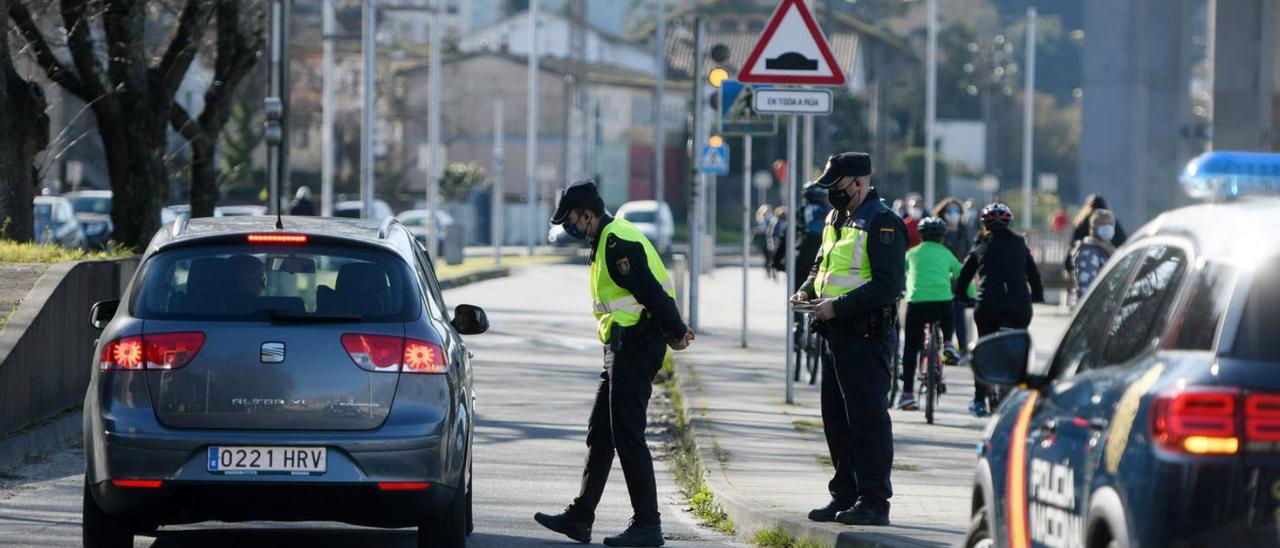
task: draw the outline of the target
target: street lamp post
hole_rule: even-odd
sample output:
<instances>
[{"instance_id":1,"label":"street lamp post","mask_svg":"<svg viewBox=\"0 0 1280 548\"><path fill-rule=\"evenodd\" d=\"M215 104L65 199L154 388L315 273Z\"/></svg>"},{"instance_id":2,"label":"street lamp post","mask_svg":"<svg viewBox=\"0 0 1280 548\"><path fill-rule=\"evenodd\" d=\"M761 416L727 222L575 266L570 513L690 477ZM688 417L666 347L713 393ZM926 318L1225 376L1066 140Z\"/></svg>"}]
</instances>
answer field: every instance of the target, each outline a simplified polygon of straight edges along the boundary
<instances>
[{"instance_id":1,"label":"street lamp post","mask_svg":"<svg viewBox=\"0 0 1280 548\"><path fill-rule=\"evenodd\" d=\"M936 199L935 161L937 81L937 47L938 33L937 0L928 0L927 6L928 16L928 31L926 97L926 128L925 159L924 206L926 210L934 204Z\"/></svg>"}]
</instances>

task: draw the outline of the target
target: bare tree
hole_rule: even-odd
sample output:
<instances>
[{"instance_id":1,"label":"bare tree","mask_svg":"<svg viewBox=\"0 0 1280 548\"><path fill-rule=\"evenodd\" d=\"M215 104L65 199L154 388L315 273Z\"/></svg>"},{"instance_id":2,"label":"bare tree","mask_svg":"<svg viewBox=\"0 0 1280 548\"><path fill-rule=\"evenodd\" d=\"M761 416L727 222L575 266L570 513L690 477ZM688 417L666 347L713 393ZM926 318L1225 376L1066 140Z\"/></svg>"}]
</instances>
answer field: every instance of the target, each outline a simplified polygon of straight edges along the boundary
<instances>
[{"instance_id":1,"label":"bare tree","mask_svg":"<svg viewBox=\"0 0 1280 548\"><path fill-rule=\"evenodd\" d=\"M190 142L192 154L190 169L190 198L192 217L211 216L220 196L215 160L219 136L230 118L236 91L254 67L262 52L265 39L264 26L264 11L261 3L255 3L255 8L242 20L240 0L215 0L215 18L216 26L214 72L212 83L205 92L203 111L194 120L182 106L175 104L170 112L170 123Z\"/></svg>"},{"instance_id":2,"label":"bare tree","mask_svg":"<svg viewBox=\"0 0 1280 548\"><path fill-rule=\"evenodd\" d=\"M159 226L159 213L168 187L164 161L167 134L175 95L199 48L202 31L209 17L212 0L184 0L172 21L161 51L151 54L146 40L149 2L142 0L57 0L69 61L55 53L54 42L36 23L29 0L9 0L8 14L30 48L35 60L50 80L91 106L103 144L113 196L112 217L117 241L136 248L142 246Z\"/></svg>"},{"instance_id":3,"label":"bare tree","mask_svg":"<svg viewBox=\"0 0 1280 548\"><path fill-rule=\"evenodd\" d=\"M34 184L33 160L36 154L47 146L49 138L49 120L45 113L46 103L42 88L20 77L11 58L8 36L7 32L0 34L0 107L0 160L0 236L25 242L33 238L33 212L32 199ZM9 0L0 0L0 29L8 29L7 18L3 16L7 12Z\"/></svg>"}]
</instances>

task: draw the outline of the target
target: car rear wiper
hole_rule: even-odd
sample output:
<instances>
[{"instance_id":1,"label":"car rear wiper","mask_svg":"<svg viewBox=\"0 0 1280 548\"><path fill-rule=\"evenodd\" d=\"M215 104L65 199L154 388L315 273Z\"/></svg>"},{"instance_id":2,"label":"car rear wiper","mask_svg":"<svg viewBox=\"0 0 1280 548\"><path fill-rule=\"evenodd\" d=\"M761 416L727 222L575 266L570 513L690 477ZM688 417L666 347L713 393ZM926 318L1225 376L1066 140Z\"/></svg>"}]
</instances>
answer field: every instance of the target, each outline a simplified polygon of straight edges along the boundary
<instances>
[{"instance_id":1,"label":"car rear wiper","mask_svg":"<svg viewBox=\"0 0 1280 548\"><path fill-rule=\"evenodd\" d=\"M295 313L280 311L270 311L270 317L273 322L323 323L353 323L362 321L362 317L355 315L333 314L317 314Z\"/></svg>"}]
</instances>

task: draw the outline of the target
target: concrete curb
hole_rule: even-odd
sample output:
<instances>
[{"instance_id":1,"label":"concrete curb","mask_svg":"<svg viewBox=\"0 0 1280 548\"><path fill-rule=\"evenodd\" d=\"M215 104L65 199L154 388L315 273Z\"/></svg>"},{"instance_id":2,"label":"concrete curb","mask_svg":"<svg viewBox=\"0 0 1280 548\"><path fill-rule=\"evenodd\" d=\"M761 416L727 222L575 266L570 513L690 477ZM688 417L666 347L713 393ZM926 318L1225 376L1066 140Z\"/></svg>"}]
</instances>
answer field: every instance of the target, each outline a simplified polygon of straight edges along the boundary
<instances>
[{"instance_id":1,"label":"concrete curb","mask_svg":"<svg viewBox=\"0 0 1280 548\"><path fill-rule=\"evenodd\" d=\"M61 415L35 424L0 441L0 470L16 467L31 457L46 454L80 439L82 434L82 416L78 407Z\"/></svg>"},{"instance_id":2,"label":"concrete curb","mask_svg":"<svg viewBox=\"0 0 1280 548\"><path fill-rule=\"evenodd\" d=\"M451 289L482 281L500 278L509 276L511 272L511 268L506 266L497 266L488 268L449 278L440 279L439 283L441 290Z\"/></svg>"},{"instance_id":3,"label":"concrete curb","mask_svg":"<svg viewBox=\"0 0 1280 548\"><path fill-rule=\"evenodd\" d=\"M676 361L675 379L684 395L685 414L693 431L698 454L704 470L704 480L718 503L733 521L738 532L749 540L755 532L775 528L781 529L798 540L805 539L838 548L855 547L928 547L940 545L893 534L854 530L847 526L809 521L805 515L790 515L769 507L744 495L732 486L732 482L719 463L713 424L699 409L706 409L696 382L683 373L689 367ZM692 404L695 399L700 403L696 406Z\"/></svg>"}]
</instances>

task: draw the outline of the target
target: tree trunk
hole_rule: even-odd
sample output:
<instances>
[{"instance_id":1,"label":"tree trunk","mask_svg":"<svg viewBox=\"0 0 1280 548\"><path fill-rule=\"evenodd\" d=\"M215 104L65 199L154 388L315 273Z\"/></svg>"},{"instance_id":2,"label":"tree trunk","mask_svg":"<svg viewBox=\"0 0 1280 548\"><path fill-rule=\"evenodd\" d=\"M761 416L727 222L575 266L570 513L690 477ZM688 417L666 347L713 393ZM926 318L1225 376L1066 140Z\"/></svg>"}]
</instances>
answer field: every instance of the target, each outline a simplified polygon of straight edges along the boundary
<instances>
[{"instance_id":1,"label":"tree trunk","mask_svg":"<svg viewBox=\"0 0 1280 548\"><path fill-rule=\"evenodd\" d=\"M191 140L190 199L192 217L207 217L212 216L215 207L220 197L217 181L217 170L215 165L216 143L216 137L202 131L199 137Z\"/></svg>"},{"instance_id":2,"label":"tree trunk","mask_svg":"<svg viewBox=\"0 0 1280 548\"><path fill-rule=\"evenodd\" d=\"M107 166L114 196L112 206L113 238L124 245L142 250L160 226L159 210L163 207L167 186L167 178L163 158L167 143L168 120L167 115L167 101L157 105L140 94L132 94L131 100L123 101L119 120L112 120L114 114L105 109L95 109L106 155ZM158 113L159 109L165 111L163 119Z\"/></svg>"},{"instance_id":3,"label":"tree trunk","mask_svg":"<svg viewBox=\"0 0 1280 548\"><path fill-rule=\"evenodd\" d=\"M41 89L21 78L14 68L6 34L0 36L0 237L26 242L33 238L34 156L48 145L48 118L45 113L46 103ZM0 0L0 20L7 29L8 0Z\"/></svg>"}]
</instances>

